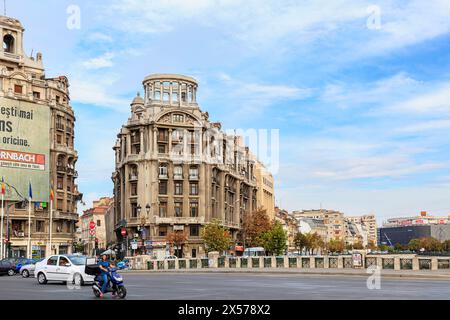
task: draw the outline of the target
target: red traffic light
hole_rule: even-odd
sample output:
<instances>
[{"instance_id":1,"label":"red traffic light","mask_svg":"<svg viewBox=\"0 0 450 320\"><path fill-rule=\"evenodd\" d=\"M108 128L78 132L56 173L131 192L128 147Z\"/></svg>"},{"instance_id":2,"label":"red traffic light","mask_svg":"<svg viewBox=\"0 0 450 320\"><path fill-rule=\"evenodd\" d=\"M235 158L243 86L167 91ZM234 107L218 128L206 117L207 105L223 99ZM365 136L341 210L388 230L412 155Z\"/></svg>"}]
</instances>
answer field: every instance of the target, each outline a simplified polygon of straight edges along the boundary
<instances>
[{"instance_id":1,"label":"red traffic light","mask_svg":"<svg viewBox=\"0 0 450 320\"><path fill-rule=\"evenodd\" d=\"M123 228L121 230L121 235L124 236L126 235L126 230L127 229Z\"/></svg>"}]
</instances>

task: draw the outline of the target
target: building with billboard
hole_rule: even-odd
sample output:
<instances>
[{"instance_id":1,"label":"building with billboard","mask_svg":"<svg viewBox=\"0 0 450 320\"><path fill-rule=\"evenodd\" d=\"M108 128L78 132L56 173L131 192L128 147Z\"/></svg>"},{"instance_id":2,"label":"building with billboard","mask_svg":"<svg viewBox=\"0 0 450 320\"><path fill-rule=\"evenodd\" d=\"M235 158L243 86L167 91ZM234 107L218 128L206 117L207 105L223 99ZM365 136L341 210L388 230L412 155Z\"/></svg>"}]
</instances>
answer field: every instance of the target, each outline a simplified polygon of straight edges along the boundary
<instances>
[{"instance_id":1,"label":"building with billboard","mask_svg":"<svg viewBox=\"0 0 450 320\"><path fill-rule=\"evenodd\" d=\"M215 218L230 231L234 240L238 241L245 215L257 209L257 188L255 164L248 147L243 147L239 142L239 136L222 132L220 123L210 121L208 113L201 110L196 100L198 84L196 80L188 76L164 74L157 74L146 77L143 82L145 93L144 97L137 96L131 103L131 116L119 132L117 141L114 147L116 168L112 177L114 184L116 234L123 248L138 253L149 252L155 254L154 249L163 250L170 244L172 253L185 257L196 257L204 254L204 248L200 233L201 227ZM178 235L177 245L173 245L174 235Z\"/></svg>"},{"instance_id":2,"label":"building with billboard","mask_svg":"<svg viewBox=\"0 0 450 320\"><path fill-rule=\"evenodd\" d=\"M417 238L432 237L440 241L450 240L450 216L441 217L429 215L426 211L422 211L419 216L401 217L388 219L378 231L378 243L386 245L393 246L396 244L407 245L410 240Z\"/></svg>"},{"instance_id":3,"label":"building with billboard","mask_svg":"<svg viewBox=\"0 0 450 320\"><path fill-rule=\"evenodd\" d=\"M31 57L26 55L23 48L24 28L18 20L0 15L0 32L3 42L3 48L0 52L0 175L5 179L4 235L9 241L3 256L26 256L28 246L32 247L33 256L37 257L52 253L71 253L77 219L77 201L81 198L76 183L77 173L75 169L78 154L74 149L74 130L75 116L70 104L68 79L64 76L46 78L41 52ZM50 230L49 202L51 185L53 186L54 196L52 232L52 247L48 247ZM29 183L32 190L31 229L28 228L28 213ZM31 245L28 240L29 233L31 237Z\"/></svg>"}]
</instances>

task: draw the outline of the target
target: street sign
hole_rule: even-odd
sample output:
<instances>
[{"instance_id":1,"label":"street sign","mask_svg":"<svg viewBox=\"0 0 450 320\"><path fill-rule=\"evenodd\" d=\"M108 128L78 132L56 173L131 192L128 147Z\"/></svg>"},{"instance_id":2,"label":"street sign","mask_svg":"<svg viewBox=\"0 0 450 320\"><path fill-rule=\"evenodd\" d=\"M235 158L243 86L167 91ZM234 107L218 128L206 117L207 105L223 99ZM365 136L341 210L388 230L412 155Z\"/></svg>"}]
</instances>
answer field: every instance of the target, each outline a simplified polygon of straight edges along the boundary
<instances>
[{"instance_id":1,"label":"street sign","mask_svg":"<svg viewBox=\"0 0 450 320\"><path fill-rule=\"evenodd\" d=\"M95 233L95 229L91 229L90 231L89 229L89 234L92 236L94 236L96 232Z\"/></svg>"},{"instance_id":2,"label":"street sign","mask_svg":"<svg viewBox=\"0 0 450 320\"><path fill-rule=\"evenodd\" d=\"M96 226L96 223L93 221L92 220L89 224L89 228L90 230L94 230Z\"/></svg>"},{"instance_id":3,"label":"street sign","mask_svg":"<svg viewBox=\"0 0 450 320\"><path fill-rule=\"evenodd\" d=\"M124 236L126 235L126 230L127 229L123 228L121 230L121 235Z\"/></svg>"}]
</instances>

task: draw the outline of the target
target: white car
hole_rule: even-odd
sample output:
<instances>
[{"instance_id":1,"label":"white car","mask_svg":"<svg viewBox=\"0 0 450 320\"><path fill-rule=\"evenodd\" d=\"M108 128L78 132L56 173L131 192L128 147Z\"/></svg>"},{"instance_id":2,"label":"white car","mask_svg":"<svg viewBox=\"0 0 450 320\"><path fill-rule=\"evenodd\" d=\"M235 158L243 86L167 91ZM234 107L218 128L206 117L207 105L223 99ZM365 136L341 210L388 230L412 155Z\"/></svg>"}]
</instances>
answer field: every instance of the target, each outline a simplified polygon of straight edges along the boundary
<instances>
[{"instance_id":1,"label":"white car","mask_svg":"<svg viewBox=\"0 0 450 320\"><path fill-rule=\"evenodd\" d=\"M59 281L72 283L78 285L82 285L87 282L93 282L95 277L85 273L86 257L77 255L54 255L44 259L36 264L34 273L37 279L39 284L45 284L49 281Z\"/></svg>"}]
</instances>

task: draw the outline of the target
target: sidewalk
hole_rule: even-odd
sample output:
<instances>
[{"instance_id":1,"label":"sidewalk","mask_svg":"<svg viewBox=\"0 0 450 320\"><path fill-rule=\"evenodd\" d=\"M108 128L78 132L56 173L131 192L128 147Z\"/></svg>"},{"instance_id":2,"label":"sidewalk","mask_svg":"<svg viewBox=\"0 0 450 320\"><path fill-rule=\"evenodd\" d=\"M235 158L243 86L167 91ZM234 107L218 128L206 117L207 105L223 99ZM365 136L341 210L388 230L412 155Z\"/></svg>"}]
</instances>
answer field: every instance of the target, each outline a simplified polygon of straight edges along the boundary
<instances>
[{"instance_id":1,"label":"sidewalk","mask_svg":"<svg viewBox=\"0 0 450 320\"><path fill-rule=\"evenodd\" d=\"M367 277L373 273L368 273L366 269L309 269L291 268L287 269L273 268L238 269L212 268L206 268L204 269L155 270L124 270L123 273L134 274L163 273L178 273L182 274L191 273L242 273L259 274L296 275L325 275L362 276ZM435 279L450 280L450 270L422 270L418 271L412 270L387 270L381 270L381 277L406 278Z\"/></svg>"}]
</instances>

